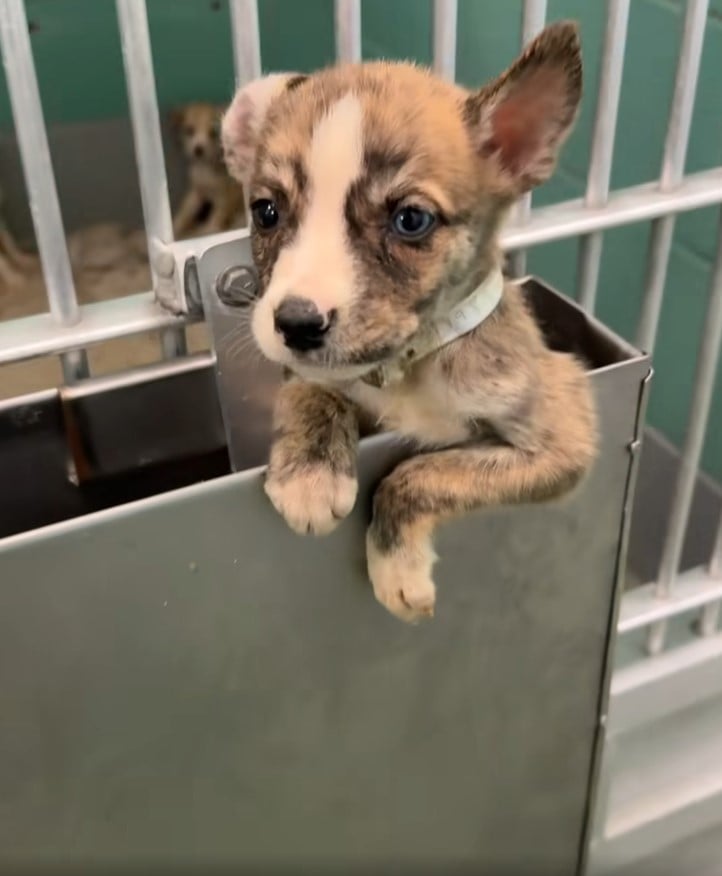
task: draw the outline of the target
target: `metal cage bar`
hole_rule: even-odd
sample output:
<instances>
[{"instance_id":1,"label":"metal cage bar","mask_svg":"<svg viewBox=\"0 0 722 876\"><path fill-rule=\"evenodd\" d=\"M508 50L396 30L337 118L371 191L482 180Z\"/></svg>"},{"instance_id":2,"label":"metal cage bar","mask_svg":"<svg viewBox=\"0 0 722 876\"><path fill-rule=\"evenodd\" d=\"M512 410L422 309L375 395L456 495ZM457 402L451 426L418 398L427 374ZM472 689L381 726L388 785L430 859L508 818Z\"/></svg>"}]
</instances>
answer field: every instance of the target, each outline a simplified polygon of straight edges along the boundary
<instances>
[{"instance_id":1,"label":"metal cage bar","mask_svg":"<svg viewBox=\"0 0 722 876\"><path fill-rule=\"evenodd\" d=\"M661 192L657 183L646 183L619 190L611 194L607 203L599 207L590 207L580 199L563 202L534 210L527 225L513 225L502 230L502 243L508 251L622 226L652 219L672 213L684 212L722 203L722 167L689 175L677 188L669 192Z\"/></svg>"},{"instance_id":2,"label":"metal cage bar","mask_svg":"<svg viewBox=\"0 0 722 876\"><path fill-rule=\"evenodd\" d=\"M457 0L434 0L433 11L433 67L436 74L446 79L454 81L456 76L456 56L457 36L458 4Z\"/></svg>"},{"instance_id":3,"label":"metal cage bar","mask_svg":"<svg viewBox=\"0 0 722 876\"><path fill-rule=\"evenodd\" d=\"M51 355L141 333L182 326L183 318L174 316L157 305L151 291L80 306L80 320L71 326L58 326L49 314L41 314L0 323L0 365Z\"/></svg>"},{"instance_id":4,"label":"metal cage bar","mask_svg":"<svg viewBox=\"0 0 722 876\"><path fill-rule=\"evenodd\" d=\"M336 52L337 61L342 62L359 62L362 58L361 20L361 0L335 0L334 5Z\"/></svg>"},{"instance_id":5,"label":"metal cage bar","mask_svg":"<svg viewBox=\"0 0 722 876\"><path fill-rule=\"evenodd\" d=\"M145 0L115 0L121 39L122 51L139 178L141 197L153 284L156 289L160 280L157 271L156 258L160 248L173 240L173 231L154 72L146 5ZM162 334L163 354L168 358L186 353L186 343L184 329L176 329Z\"/></svg>"},{"instance_id":6,"label":"metal cage bar","mask_svg":"<svg viewBox=\"0 0 722 876\"><path fill-rule=\"evenodd\" d=\"M80 314L66 240L33 58L28 26L23 0L4 0L0 5L0 41L9 94L38 247L51 315L62 327L78 323ZM87 358L82 350L65 353L61 360L64 378L68 383L88 376Z\"/></svg>"},{"instance_id":7,"label":"metal cage bar","mask_svg":"<svg viewBox=\"0 0 722 876\"><path fill-rule=\"evenodd\" d=\"M714 635L718 629L722 605L722 601L718 600L704 607L700 617L700 633L703 637ZM722 515L721 513L715 544L709 564L709 574L712 579L722 582Z\"/></svg>"},{"instance_id":8,"label":"metal cage bar","mask_svg":"<svg viewBox=\"0 0 722 876\"><path fill-rule=\"evenodd\" d=\"M261 76L261 61L260 36L257 0L230 0L229 5L231 21L231 27L236 85L241 86Z\"/></svg>"},{"instance_id":9,"label":"metal cage bar","mask_svg":"<svg viewBox=\"0 0 722 876\"><path fill-rule=\"evenodd\" d=\"M599 208L589 208L579 199L533 210L529 223L524 225L514 224L502 230L501 241L504 250L509 252L576 236L596 230L603 230L656 218L671 213L685 212L722 203L722 167L687 176L675 190L663 194L656 183L643 184L612 193L607 204ZM41 355L56 354L83 344L85 335L82 324L53 336L45 316L39 315L19 320L0 322L0 365ZM112 301L92 305L97 319L113 323L107 327L115 338L156 329L167 315L166 325L177 325L178 321L158 308L154 314L147 304L147 296L135 295L121 300L126 302L120 314ZM228 240L228 232L206 238L207 246ZM22 344L15 328L22 321Z\"/></svg>"},{"instance_id":10,"label":"metal cage bar","mask_svg":"<svg viewBox=\"0 0 722 876\"><path fill-rule=\"evenodd\" d=\"M699 632L702 637L709 637L715 635L719 626L720 612L722 604L719 600L708 604L702 610L699 622Z\"/></svg>"},{"instance_id":11,"label":"metal cage bar","mask_svg":"<svg viewBox=\"0 0 722 876\"><path fill-rule=\"evenodd\" d=\"M714 577L722 579L722 513L720 517L715 546L710 561L710 574Z\"/></svg>"},{"instance_id":12,"label":"metal cage bar","mask_svg":"<svg viewBox=\"0 0 722 876\"><path fill-rule=\"evenodd\" d=\"M524 0L522 13L521 40L522 47L529 43L543 28L546 20L547 10L547 0ZM522 196L517 205L515 212L515 222L521 226L527 223L531 214L532 200L532 193L528 192ZM512 254L510 262L512 276L521 277L526 273L527 258L525 250L518 250Z\"/></svg>"},{"instance_id":13,"label":"metal cage bar","mask_svg":"<svg viewBox=\"0 0 722 876\"><path fill-rule=\"evenodd\" d=\"M630 0L608 0L607 22L604 39L601 71L585 201L587 206L598 207L606 203L609 191L627 32ZM588 311L593 312L595 306L603 240L598 231L580 240L578 279L577 285L579 301Z\"/></svg>"},{"instance_id":14,"label":"metal cage bar","mask_svg":"<svg viewBox=\"0 0 722 876\"><path fill-rule=\"evenodd\" d=\"M678 186L683 177L702 53L709 0L688 0L680 49L673 97L671 105L659 184L662 191L668 191ZM648 253L644 295L636 338L637 347L651 353L655 344L668 268L676 217L671 215L660 218L653 223Z\"/></svg>"},{"instance_id":15,"label":"metal cage bar","mask_svg":"<svg viewBox=\"0 0 722 876\"><path fill-rule=\"evenodd\" d=\"M664 598L671 593L679 565L698 470L703 447L716 377L716 372L722 341L722 210L720 210L716 255L712 275L708 305L697 363L694 391L692 397L688 426L672 503L657 581L657 596ZM650 653L657 653L663 648L666 632L666 624L661 622L650 627L647 645Z\"/></svg>"}]
</instances>

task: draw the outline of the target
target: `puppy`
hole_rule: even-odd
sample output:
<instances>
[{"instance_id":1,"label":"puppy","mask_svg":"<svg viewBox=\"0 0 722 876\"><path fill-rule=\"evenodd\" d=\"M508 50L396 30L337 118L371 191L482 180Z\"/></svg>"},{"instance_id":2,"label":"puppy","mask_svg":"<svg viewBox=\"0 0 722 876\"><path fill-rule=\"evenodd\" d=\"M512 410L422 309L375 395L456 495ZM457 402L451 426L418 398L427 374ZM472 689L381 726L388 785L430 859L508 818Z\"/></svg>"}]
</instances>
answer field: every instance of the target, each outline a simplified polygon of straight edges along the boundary
<instances>
[{"instance_id":1,"label":"puppy","mask_svg":"<svg viewBox=\"0 0 722 876\"><path fill-rule=\"evenodd\" d=\"M173 219L174 237L179 238L189 234L201 235L221 232L245 224L245 213L242 187L229 176L224 164L219 134L221 110L211 104L195 103L173 111L172 122L179 135L184 155L188 163L188 177L189 187Z\"/></svg>"},{"instance_id":2,"label":"puppy","mask_svg":"<svg viewBox=\"0 0 722 876\"><path fill-rule=\"evenodd\" d=\"M549 26L502 76L474 93L408 64L384 63L336 67L308 76L283 74L266 77L239 90L223 119L222 136L228 166L235 178L250 186L253 252L262 290L252 316L252 332L262 352L290 373L276 400L273 440L264 488L275 507L297 533L325 534L352 510L357 493L356 470L359 412L371 413L382 427L411 438L420 452L397 467L376 489L367 541L368 572L377 598L390 612L410 622L434 613L432 532L439 521L488 505L546 500L568 491L593 463L596 451L596 416L583 365L570 356L548 349L518 287L502 280L498 231L515 199L550 176L559 149L573 123L581 93L581 59L576 25L564 22Z\"/></svg>"}]
</instances>

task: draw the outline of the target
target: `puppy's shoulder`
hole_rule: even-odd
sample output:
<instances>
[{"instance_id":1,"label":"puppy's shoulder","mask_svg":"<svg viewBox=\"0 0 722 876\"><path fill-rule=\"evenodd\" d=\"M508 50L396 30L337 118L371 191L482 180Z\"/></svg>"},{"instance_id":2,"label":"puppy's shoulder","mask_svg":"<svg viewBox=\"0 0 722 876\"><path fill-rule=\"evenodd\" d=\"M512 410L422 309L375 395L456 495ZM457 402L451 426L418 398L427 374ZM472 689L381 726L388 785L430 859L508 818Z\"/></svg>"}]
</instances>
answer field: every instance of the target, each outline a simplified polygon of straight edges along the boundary
<instances>
[{"instance_id":1,"label":"puppy's shoulder","mask_svg":"<svg viewBox=\"0 0 722 876\"><path fill-rule=\"evenodd\" d=\"M506 283L501 301L494 312L477 328L445 347L440 354L440 365L444 374L451 383L483 380L495 384L501 381L525 382L536 378L540 363L548 352L539 328L522 291L517 284Z\"/></svg>"}]
</instances>

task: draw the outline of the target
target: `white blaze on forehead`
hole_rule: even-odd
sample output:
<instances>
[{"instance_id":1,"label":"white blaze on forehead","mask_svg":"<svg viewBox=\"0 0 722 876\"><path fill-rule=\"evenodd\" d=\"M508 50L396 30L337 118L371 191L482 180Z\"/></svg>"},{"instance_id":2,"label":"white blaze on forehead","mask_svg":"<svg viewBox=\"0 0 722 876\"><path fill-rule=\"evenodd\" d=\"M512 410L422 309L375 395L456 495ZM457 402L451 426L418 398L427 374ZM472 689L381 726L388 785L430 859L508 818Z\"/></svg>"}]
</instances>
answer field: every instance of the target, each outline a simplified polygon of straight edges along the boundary
<instances>
[{"instance_id":1,"label":"white blaze on forehead","mask_svg":"<svg viewBox=\"0 0 722 876\"><path fill-rule=\"evenodd\" d=\"M363 111L359 99L350 92L330 106L315 126L308 150L304 156L308 177L309 198L299 227L292 243L279 253L266 293L255 308L253 320L253 331L264 353L277 361L286 361L288 354L273 327L273 312L284 297L294 295L314 301L321 314L347 307L355 295L355 265L345 217L345 205L350 186L361 174L363 167Z\"/></svg>"},{"instance_id":2,"label":"white blaze on forehead","mask_svg":"<svg viewBox=\"0 0 722 876\"><path fill-rule=\"evenodd\" d=\"M341 307L352 298L354 290L354 258L348 238L345 215L345 203L351 184L361 175L363 164L363 115L361 103L355 95L348 93L331 106L315 126L305 160L308 172L308 188L309 196L299 228L292 244L279 254L268 295L277 301L287 293L310 298L322 312Z\"/></svg>"},{"instance_id":3,"label":"white blaze on forehead","mask_svg":"<svg viewBox=\"0 0 722 876\"><path fill-rule=\"evenodd\" d=\"M311 297L322 312L343 306L354 296L354 259L348 238L345 211L346 200L351 184L361 175L363 162L363 116L361 103L355 95L348 93L330 108L314 129L308 157L310 199L304 219L299 227L294 265L301 287L300 294Z\"/></svg>"},{"instance_id":4,"label":"white blaze on forehead","mask_svg":"<svg viewBox=\"0 0 722 876\"><path fill-rule=\"evenodd\" d=\"M349 93L332 106L314 129L308 161L312 198L309 207L308 222L343 218L345 201L350 185L361 174L363 159L363 118L361 105L357 97Z\"/></svg>"}]
</instances>

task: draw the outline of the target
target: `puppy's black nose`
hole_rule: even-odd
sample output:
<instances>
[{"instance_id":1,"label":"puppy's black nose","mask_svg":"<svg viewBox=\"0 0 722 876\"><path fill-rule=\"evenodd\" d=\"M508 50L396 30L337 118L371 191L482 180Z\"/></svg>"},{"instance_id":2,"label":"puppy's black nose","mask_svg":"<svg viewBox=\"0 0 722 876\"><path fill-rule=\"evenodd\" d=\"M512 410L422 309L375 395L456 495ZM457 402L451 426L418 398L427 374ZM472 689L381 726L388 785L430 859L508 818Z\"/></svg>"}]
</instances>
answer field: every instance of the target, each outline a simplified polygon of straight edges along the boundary
<instances>
[{"instance_id":1,"label":"puppy's black nose","mask_svg":"<svg viewBox=\"0 0 722 876\"><path fill-rule=\"evenodd\" d=\"M292 296L284 299L274 313L274 324L276 331L282 334L285 343L290 349L302 352L317 349L323 346L325 336L330 328L334 312L327 317L320 313L314 303L304 298Z\"/></svg>"},{"instance_id":2,"label":"puppy's black nose","mask_svg":"<svg viewBox=\"0 0 722 876\"><path fill-rule=\"evenodd\" d=\"M204 154L204 150L205 152L203 145L197 143L194 147L193 152L196 157L202 157Z\"/></svg>"}]
</instances>

